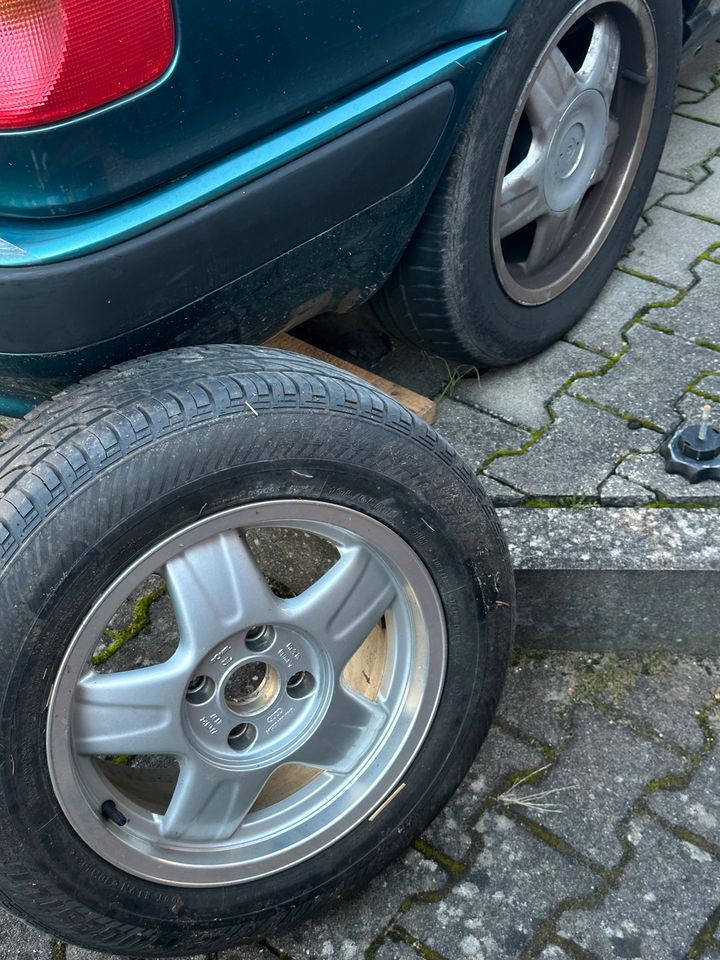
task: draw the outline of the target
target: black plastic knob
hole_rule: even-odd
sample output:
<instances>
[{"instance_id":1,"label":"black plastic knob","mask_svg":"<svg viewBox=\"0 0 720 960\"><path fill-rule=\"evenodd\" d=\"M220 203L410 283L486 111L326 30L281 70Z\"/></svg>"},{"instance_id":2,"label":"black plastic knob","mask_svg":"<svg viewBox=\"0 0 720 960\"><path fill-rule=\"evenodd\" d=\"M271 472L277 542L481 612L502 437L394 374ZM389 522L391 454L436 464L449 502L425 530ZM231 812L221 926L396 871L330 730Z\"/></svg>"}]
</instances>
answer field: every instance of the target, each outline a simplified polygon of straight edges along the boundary
<instances>
[{"instance_id":1,"label":"black plastic knob","mask_svg":"<svg viewBox=\"0 0 720 960\"><path fill-rule=\"evenodd\" d=\"M710 479L720 480L720 431L713 427L697 425L691 425L680 430L662 444L660 451L665 459L665 468L668 473L683 475L691 484Z\"/></svg>"}]
</instances>

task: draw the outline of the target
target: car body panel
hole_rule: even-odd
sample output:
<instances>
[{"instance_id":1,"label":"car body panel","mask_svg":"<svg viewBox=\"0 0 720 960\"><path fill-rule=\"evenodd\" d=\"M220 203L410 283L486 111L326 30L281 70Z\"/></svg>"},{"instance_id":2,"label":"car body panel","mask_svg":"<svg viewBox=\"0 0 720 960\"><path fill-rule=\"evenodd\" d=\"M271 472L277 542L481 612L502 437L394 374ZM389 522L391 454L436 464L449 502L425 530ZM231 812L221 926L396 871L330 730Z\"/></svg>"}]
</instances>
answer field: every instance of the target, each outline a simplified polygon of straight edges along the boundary
<instances>
[{"instance_id":1,"label":"car body panel","mask_svg":"<svg viewBox=\"0 0 720 960\"><path fill-rule=\"evenodd\" d=\"M0 217L0 266L28 266L59 261L86 255L138 235L197 208L338 137L353 128L466 68L481 63L501 35L497 35L473 40L441 51L347 99L268 138L201 169L193 175L179 179L131 200L72 218L31 219Z\"/></svg>"},{"instance_id":2,"label":"car body panel","mask_svg":"<svg viewBox=\"0 0 720 960\"><path fill-rule=\"evenodd\" d=\"M367 0L357 3L346 0L231 0L175 0L178 50L173 65L160 81L136 94L85 115L41 129L0 133L0 216L39 217L74 214L103 207L142 192L238 151L325 109L437 51L501 29L519 0L417 0L412 4Z\"/></svg>"}]
</instances>

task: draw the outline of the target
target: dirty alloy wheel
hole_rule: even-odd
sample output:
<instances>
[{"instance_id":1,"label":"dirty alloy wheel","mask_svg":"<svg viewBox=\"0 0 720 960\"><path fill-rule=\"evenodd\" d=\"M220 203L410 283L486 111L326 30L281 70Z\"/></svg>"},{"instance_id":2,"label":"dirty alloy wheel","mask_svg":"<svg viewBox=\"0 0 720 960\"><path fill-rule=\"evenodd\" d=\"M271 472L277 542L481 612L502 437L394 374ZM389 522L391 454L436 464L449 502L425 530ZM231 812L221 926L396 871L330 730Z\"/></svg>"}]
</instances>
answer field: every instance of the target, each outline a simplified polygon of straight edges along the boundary
<instances>
[{"instance_id":1,"label":"dirty alloy wheel","mask_svg":"<svg viewBox=\"0 0 720 960\"><path fill-rule=\"evenodd\" d=\"M381 319L391 333L450 359L487 367L516 362L546 347L569 329L594 301L627 246L655 174L671 114L681 39L681 5L674 0L554 0L541 4L529 0L520 11L486 77L451 162L403 261L375 302Z\"/></svg>"},{"instance_id":2,"label":"dirty alloy wheel","mask_svg":"<svg viewBox=\"0 0 720 960\"><path fill-rule=\"evenodd\" d=\"M361 888L429 822L462 779L487 731L501 688L512 637L514 594L507 552L494 512L467 466L428 426L360 381L323 364L260 348L212 347L159 354L92 377L41 408L0 446L0 592L4 672L0 689L0 897L9 907L53 934L90 948L134 955L175 955L214 950L272 932Z\"/></svg>"}]
</instances>

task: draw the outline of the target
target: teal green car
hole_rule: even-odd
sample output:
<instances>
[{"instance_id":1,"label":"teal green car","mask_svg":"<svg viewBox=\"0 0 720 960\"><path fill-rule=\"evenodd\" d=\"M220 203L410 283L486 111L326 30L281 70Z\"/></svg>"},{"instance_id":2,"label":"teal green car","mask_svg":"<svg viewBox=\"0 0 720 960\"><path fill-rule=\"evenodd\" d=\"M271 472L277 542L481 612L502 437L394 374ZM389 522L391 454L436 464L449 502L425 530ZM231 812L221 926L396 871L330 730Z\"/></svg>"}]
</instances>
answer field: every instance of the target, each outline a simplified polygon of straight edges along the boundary
<instances>
[{"instance_id":1,"label":"teal green car","mask_svg":"<svg viewBox=\"0 0 720 960\"><path fill-rule=\"evenodd\" d=\"M667 132L681 55L692 55L717 28L719 0L212 0L1 0L0 5L0 414L25 418L0 447L0 902L53 935L96 951L150 957L208 953L271 935L360 891L431 822L466 774L493 719L511 649L515 614L512 567L497 518L471 470L436 432L390 398L337 368L257 344L318 314L342 315L368 300L389 334L452 360L484 367L515 362L551 344L589 308L628 243L654 176Z\"/></svg>"}]
</instances>

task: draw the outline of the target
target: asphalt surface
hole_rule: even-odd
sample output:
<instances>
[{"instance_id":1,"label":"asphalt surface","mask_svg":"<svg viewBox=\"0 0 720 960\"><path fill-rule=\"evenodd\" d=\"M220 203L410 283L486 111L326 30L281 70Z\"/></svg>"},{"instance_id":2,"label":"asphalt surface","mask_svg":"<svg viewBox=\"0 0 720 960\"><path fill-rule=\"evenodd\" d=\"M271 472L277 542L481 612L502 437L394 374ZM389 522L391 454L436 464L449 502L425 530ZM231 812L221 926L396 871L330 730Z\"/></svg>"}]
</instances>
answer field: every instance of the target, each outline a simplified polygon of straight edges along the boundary
<instances>
[{"instance_id":1,"label":"asphalt surface","mask_svg":"<svg viewBox=\"0 0 720 960\"><path fill-rule=\"evenodd\" d=\"M499 717L474 766L452 802L415 846L353 901L264 944L220 952L221 960L356 960L475 960L631 958L720 960L720 801L717 788L720 759L720 659L669 654L517 653ZM671 134L649 206L631 249L590 314L561 342L536 359L512 369L458 380L444 363L399 348L377 358L377 371L430 394L443 394L438 425L476 467L498 505L643 507L649 503L698 504L713 510L720 502L717 482L694 488L664 473L657 449L662 436L709 402L720 420L720 46L712 44L684 72ZM0 919L0 959L93 960L97 955L54 941L5 914Z\"/></svg>"}]
</instances>

